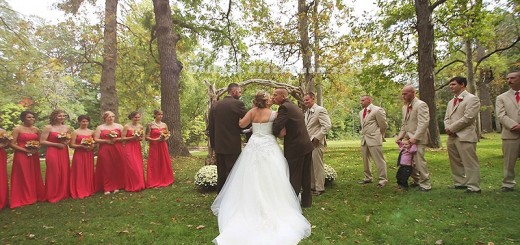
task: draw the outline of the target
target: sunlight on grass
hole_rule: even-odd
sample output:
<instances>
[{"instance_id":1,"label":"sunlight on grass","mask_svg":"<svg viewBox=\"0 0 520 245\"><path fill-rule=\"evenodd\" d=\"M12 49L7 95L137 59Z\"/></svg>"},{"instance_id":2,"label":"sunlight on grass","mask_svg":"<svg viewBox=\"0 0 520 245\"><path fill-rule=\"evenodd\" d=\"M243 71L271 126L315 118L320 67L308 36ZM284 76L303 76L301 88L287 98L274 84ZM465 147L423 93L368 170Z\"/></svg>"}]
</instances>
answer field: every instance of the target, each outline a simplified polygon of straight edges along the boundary
<instances>
[{"instance_id":1,"label":"sunlight on grass","mask_svg":"<svg viewBox=\"0 0 520 245\"><path fill-rule=\"evenodd\" d=\"M412 189L405 193L394 188L396 171L397 147L391 138L384 145L384 151L388 166L389 185L382 189L375 188L375 184L362 186L356 183L364 177L358 140L340 141L329 141L324 161L338 171L338 179L327 189L325 194L314 198L313 208L304 209L304 214L313 226L312 235L299 244L433 244L440 239L445 244L514 244L520 242L517 222L520 218L519 191L501 194L498 190L502 176L501 140L499 134L489 134L478 144L477 149L481 163L482 188L483 193L479 195L470 195L446 188L452 184L446 149L429 150L426 155L433 185L433 191L423 193ZM0 211L0 244L69 244L73 243L96 244L210 244L212 239L218 235L217 218L209 211L216 194L198 192L193 184L195 172L203 166L207 151L194 152L192 157L173 158L175 172L175 185L166 188L150 189L137 193L121 193L106 196L99 194L89 198L78 200L69 199L55 204L41 203L16 209Z\"/></svg>"}]
</instances>

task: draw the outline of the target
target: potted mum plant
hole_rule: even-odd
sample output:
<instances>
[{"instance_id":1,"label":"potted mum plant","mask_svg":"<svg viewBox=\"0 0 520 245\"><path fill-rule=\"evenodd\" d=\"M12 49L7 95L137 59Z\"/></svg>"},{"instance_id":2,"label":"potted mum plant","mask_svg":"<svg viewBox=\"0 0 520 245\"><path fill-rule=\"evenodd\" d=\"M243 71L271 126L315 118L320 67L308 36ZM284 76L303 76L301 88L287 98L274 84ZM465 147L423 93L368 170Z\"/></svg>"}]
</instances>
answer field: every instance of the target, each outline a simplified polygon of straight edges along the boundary
<instances>
[{"instance_id":1,"label":"potted mum plant","mask_svg":"<svg viewBox=\"0 0 520 245\"><path fill-rule=\"evenodd\" d=\"M215 165L206 165L199 169L195 175L195 182L194 182L197 188L202 191L212 191L216 190L217 182L217 166Z\"/></svg>"}]
</instances>

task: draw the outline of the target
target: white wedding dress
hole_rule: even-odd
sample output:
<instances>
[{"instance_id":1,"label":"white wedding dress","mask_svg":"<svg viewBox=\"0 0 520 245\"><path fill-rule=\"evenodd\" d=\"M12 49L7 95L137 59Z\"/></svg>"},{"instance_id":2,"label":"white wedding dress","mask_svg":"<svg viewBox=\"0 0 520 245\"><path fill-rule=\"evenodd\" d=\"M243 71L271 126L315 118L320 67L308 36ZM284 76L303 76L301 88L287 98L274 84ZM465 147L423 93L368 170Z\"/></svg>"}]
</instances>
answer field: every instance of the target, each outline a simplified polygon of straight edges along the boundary
<instances>
[{"instance_id":1,"label":"white wedding dress","mask_svg":"<svg viewBox=\"0 0 520 245\"><path fill-rule=\"evenodd\" d=\"M289 174L287 161L284 157L281 149L272 133L272 123L276 114L273 112L268 123L253 123L253 134L237 160L223 188L213 203L211 208L214 214L218 216L218 223L220 234L212 241L216 244L223 245L233 244L242 245L250 244L267 245L282 245L297 244L302 239L309 236L311 232L311 225L302 214L300 204L289 181Z\"/></svg>"}]
</instances>

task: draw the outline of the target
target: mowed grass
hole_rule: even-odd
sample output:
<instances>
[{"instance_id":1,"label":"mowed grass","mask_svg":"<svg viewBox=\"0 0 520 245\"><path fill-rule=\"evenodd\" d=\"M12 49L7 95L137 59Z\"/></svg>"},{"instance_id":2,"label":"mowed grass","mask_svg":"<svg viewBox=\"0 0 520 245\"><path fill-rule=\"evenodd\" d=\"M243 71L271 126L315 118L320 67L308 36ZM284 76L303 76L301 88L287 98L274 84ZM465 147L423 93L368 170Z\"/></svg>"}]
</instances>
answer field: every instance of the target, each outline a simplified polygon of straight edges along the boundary
<instances>
[{"instance_id":1,"label":"mowed grass","mask_svg":"<svg viewBox=\"0 0 520 245\"><path fill-rule=\"evenodd\" d=\"M330 141L324 161L335 168L339 177L322 196L314 197L313 208L304 209L304 214L313 226L312 235L299 244L432 244L441 239L443 244L511 244L520 243L520 191L502 193L498 191L502 177L502 164L501 142L499 134L488 134L478 143L477 150L481 164L482 194L467 194L460 190L447 189L452 183L447 153L445 149L429 150L426 154L434 190L424 193L412 189L405 193L394 188L396 171L397 147L391 138L383 146L388 165L389 185L382 189L376 188L376 183L365 185L356 184L363 176L362 163L358 141ZM211 212L210 207L217 193L202 193L196 190L193 184L193 175L204 164L205 152L198 152L193 157L173 159L176 183L170 187L146 190L138 193L122 193L105 196L100 194L81 200L68 199L55 204L39 203L13 210L7 209L0 211L0 244L211 244L212 239L218 235L217 219Z\"/></svg>"}]
</instances>

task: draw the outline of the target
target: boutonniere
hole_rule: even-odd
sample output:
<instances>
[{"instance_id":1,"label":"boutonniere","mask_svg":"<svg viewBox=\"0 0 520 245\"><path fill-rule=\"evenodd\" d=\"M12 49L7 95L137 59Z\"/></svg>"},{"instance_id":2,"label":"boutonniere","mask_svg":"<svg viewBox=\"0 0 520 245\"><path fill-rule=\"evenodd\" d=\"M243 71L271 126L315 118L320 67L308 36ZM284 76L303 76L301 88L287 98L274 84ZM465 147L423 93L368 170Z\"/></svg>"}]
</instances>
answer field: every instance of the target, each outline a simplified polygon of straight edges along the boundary
<instances>
[{"instance_id":1,"label":"boutonniere","mask_svg":"<svg viewBox=\"0 0 520 245\"><path fill-rule=\"evenodd\" d=\"M315 112L316 111L312 108L310 109L309 110L309 111L311 114Z\"/></svg>"},{"instance_id":2,"label":"boutonniere","mask_svg":"<svg viewBox=\"0 0 520 245\"><path fill-rule=\"evenodd\" d=\"M455 98L457 99L459 103L463 101L463 98Z\"/></svg>"},{"instance_id":3,"label":"boutonniere","mask_svg":"<svg viewBox=\"0 0 520 245\"><path fill-rule=\"evenodd\" d=\"M367 109L367 113L370 113L371 111L371 109Z\"/></svg>"}]
</instances>

